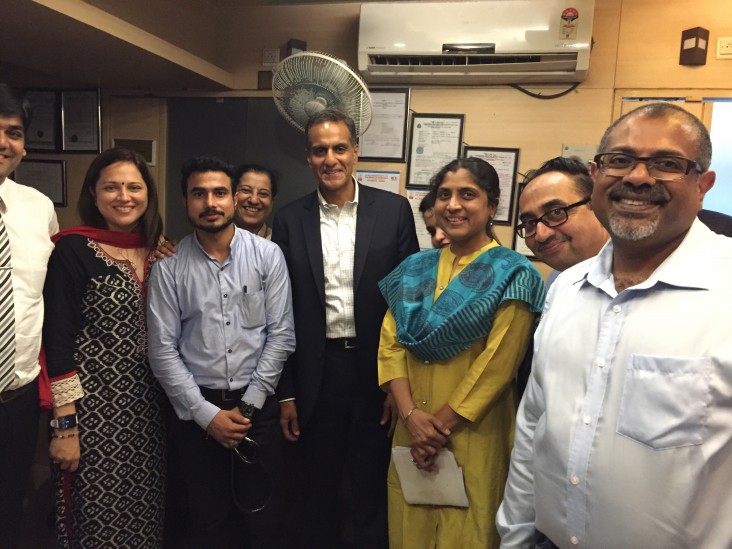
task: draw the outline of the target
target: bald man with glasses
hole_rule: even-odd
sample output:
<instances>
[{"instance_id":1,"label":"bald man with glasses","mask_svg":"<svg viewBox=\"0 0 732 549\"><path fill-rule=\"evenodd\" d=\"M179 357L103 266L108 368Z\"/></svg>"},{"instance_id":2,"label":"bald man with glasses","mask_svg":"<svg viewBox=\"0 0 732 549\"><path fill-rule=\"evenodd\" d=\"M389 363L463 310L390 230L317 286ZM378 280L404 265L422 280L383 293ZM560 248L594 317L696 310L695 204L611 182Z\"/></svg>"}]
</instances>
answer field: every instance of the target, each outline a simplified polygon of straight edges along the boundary
<instances>
[{"instance_id":1,"label":"bald man with glasses","mask_svg":"<svg viewBox=\"0 0 732 549\"><path fill-rule=\"evenodd\" d=\"M533 370L518 412L515 442L505 497L496 519L503 548L638 547L729 548L732 526L725 511L732 508L732 492L727 487L732 474L732 346L727 318L732 296L732 239L715 234L697 219L705 195L715 183L708 131L697 118L673 104L655 103L638 108L617 120L605 133L592 166L592 210L611 238L597 256L567 269L552 285L536 335ZM585 206L568 209L566 226Z\"/></svg>"}]
</instances>

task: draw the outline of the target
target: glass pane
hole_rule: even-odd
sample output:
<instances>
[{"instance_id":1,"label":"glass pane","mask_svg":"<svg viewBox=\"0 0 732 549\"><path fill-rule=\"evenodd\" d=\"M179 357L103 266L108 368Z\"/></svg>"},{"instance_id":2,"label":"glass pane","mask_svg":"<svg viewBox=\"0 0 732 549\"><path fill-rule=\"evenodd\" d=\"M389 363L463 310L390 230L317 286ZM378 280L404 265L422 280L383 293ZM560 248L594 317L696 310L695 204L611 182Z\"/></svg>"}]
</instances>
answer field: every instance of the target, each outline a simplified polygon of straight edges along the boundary
<instances>
[{"instance_id":1,"label":"glass pane","mask_svg":"<svg viewBox=\"0 0 732 549\"><path fill-rule=\"evenodd\" d=\"M712 115L711 128L711 136L713 148L712 163L711 169L716 170L716 182L714 186L706 195L704 201L704 209L711 210L732 215L732 133L730 129L732 125L732 101L715 99Z\"/></svg>"}]
</instances>

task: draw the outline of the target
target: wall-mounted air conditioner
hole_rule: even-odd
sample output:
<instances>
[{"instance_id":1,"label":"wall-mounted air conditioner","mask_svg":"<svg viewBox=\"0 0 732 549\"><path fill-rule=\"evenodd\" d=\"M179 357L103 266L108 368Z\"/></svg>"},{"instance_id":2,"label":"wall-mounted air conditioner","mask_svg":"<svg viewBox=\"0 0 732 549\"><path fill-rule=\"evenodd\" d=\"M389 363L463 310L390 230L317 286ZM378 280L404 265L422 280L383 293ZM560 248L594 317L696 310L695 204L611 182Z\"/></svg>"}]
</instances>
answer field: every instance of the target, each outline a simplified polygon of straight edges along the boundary
<instances>
[{"instance_id":1,"label":"wall-mounted air conditioner","mask_svg":"<svg viewBox=\"0 0 732 549\"><path fill-rule=\"evenodd\" d=\"M456 85L527 83L580 82L587 74L591 46L594 0L488 0L468 2L407 2L365 3L361 5L358 57L358 67L367 82L383 84L433 84Z\"/></svg>"}]
</instances>

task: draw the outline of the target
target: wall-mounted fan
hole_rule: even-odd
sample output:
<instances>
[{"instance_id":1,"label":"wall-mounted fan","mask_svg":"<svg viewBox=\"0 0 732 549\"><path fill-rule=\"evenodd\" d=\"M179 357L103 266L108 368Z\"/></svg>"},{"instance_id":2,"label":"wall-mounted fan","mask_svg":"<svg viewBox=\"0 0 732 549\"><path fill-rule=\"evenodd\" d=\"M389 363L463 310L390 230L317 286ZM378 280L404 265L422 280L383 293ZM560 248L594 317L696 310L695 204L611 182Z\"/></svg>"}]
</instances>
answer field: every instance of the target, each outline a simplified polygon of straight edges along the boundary
<instances>
[{"instance_id":1,"label":"wall-mounted fan","mask_svg":"<svg viewBox=\"0 0 732 549\"><path fill-rule=\"evenodd\" d=\"M326 108L334 108L348 115L355 121L357 137L361 135L370 125L372 117L372 105L367 86L354 70L349 67L347 63L326 53L306 51L288 57L278 64L274 71L272 86L274 99L278 109L288 122L300 131L304 131L308 120L314 114Z\"/></svg>"}]
</instances>

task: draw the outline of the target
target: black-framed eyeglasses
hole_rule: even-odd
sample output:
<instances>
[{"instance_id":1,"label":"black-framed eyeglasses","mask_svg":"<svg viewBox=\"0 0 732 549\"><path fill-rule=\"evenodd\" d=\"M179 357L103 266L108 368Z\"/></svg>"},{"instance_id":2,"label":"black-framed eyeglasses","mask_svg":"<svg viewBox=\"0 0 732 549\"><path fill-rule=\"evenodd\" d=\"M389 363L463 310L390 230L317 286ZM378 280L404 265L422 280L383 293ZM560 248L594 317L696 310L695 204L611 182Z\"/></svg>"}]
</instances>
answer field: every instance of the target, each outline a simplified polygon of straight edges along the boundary
<instances>
[{"instance_id":1,"label":"black-framed eyeglasses","mask_svg":"<svg viewBox=\"0 0 732 549\"><path fill-rule=\"evenodd\" d=\"M619 177L627 175L640 163L644 163L650 176L655 179L668 181L681 179L695 169L699 174L704 171L696 161L679 156L671 155L663 155L648 157L639 157L624 153L610 153L597 154L594 158L594 162L606 175Z\"/></svg>"},{"instance_id":2,"label":"black-framed eyeglasses","mask_svg":"<svg viewBox=\"0 0 732 549\"><path fill-rule=\"evenodd\" d=\"M535 235L537 229L538 223L542 223L546 226L551 228L559 226L565 223L568 219L570 210L586 204L590 201L590 198L586 198L570 205L551 209L538 218L530 219L525 220L514 228L515 233L522 238L526 238Z\"/></svg>"}]
</instances>

